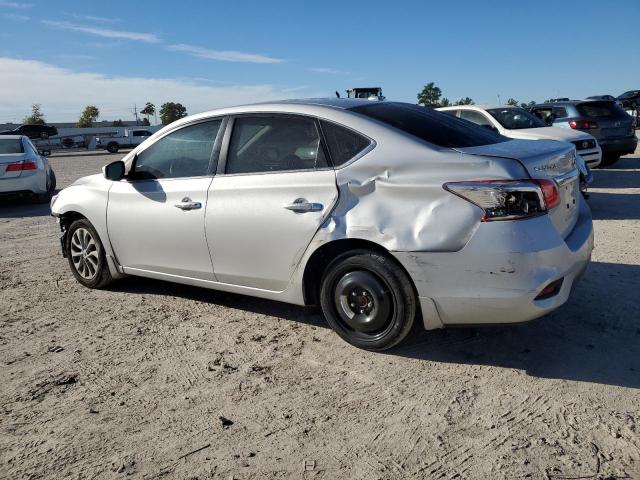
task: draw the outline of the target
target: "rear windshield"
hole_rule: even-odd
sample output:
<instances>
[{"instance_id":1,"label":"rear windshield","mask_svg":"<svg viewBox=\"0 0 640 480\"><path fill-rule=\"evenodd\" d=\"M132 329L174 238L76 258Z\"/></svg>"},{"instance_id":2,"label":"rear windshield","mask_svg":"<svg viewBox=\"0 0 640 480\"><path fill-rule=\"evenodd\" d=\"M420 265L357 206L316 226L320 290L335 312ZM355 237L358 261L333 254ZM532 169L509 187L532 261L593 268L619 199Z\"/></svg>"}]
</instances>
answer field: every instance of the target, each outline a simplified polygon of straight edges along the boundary
<instances>
[{"instance_id":1,"label":"rear windshield","mask_svg":"<svg viewBox=\"0 0 640 480\"><path fill-rule=\"evenodd\" d=\"M507 141L508 139L490 130L467 121L456 118L429 108L411 104L384 102L377 102L366 105L351 108L350 110L369 117L387 124L435 145L448 148L460 148L487 145Z\"/></svg>"},{"instance_id":2,"label":"rear windshield","mask_svg":"<svg viewBox=\"0 0 640 480\"><path fill-rule=\"evenodd\" d=\"M626 114L615 102L589 102L576 105L576 108L581 116L592 117L619 117L626 116Z\"/></svg>"},{"instance_id":3,"label":"rear windshield","mask_svg":"<svg viewBox=\"0 0 640 480\"><path fill-rule=\"evenodd\" d=\"M521 108L513 107L489 109L486 111L499 122L505 129L524 129L545 127L547 126L542 120Z\"/></svg>"},{"instance_id":4,"label":"rear windshield","mask_svg":"<svg viewBox=\"0 0 640 480\"><path fill-rule=\"evenodd\" d=\"M24 153L23 145L19 139L0 139L0 154L17 154Z\"/></svg>"}]
</instances>

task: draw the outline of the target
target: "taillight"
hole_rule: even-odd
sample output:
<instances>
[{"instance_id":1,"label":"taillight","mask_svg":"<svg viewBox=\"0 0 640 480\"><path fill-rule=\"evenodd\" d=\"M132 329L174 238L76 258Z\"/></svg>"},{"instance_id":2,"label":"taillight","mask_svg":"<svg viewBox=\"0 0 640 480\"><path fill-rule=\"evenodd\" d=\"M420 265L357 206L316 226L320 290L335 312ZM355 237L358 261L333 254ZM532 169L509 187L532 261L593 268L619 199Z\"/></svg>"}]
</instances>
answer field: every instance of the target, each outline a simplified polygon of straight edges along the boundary
<instances>
[{"instance_id":1,"label":"taillight","mask_svg":"<svg viewBox=\"0 0 640 480\"><path fill-rule=\"evenodd\" d=\"M446 190L480 207L483 211L482 221L512 220L526 218L543 214L560 203L560 199L555 183L551 180L490 180L486 181L452 182L442 185Z\"/></svg>"},{"instance_id":2,"label":"taillight","mask_svg":"<svg viewBox=\"0 0 640 480\"><path fill-rule=\"evenodd\" d=\"M10 164L6 167L6 172L12 171L35 170L38 168L36 163L31 161L24 161L26 162L21 162Z\"/></svg>"},{"instance_id":3,"label":"taillight","mask_svg":"<svg viewBox=\"0 0 640 480\"><path fill-rule=\"evenodd\" d=\"M589 129L597 129L599 125L595 122L587 120L569 120L568 125L573 129L578 129L582 130Z\"/></svg>"}]
</instances>

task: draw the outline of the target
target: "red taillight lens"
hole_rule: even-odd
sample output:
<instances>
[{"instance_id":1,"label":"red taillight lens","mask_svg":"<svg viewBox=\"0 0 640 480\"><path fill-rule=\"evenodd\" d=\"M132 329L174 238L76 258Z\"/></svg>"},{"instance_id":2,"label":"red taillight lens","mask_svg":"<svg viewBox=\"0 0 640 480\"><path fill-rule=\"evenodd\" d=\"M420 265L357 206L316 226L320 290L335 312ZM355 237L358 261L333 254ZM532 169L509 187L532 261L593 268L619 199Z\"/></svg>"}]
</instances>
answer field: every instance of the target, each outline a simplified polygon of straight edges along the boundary
<instances>
[{"instance_id":1,"label":"red taillight lens","mask_svg":"<svg viewBox=\"0 0 640 480\"><path fill-rule=\"evenodd\" d=\"M499 220L512 220L526 218L546 213L551 208L559 204L559 195L554 182L550 180L499 180L456 182L447 183L443 185L446 190L480 207L484 212L482 218L483 222Z\"/></svg>"},{"instance_id":2,"label":"red taillight lens","mask_svg":"<svg viewBox=\"0 0 640 480\"><path fill-rule=\"evenodd\" d=\"M574 129L579 129L583 130L586 129L597 129L599 125L595 122L590 121L586 120L570 120L568 123L571 128Z\"/></svg>"},{"instance_id":3,"label":"red taillight lens","mask_svg":"<svg viewBox=\"0 0 640 480\"><path fill-rule=\"evenodd\" d=\"M31 161L27 161L25 162L21 162L10 164L6 167L6 172L12 171L35 170L38 168L36 163Z\"/></svg>"},{"instance_id":4,"label":"red taillight lens","mask_svg":"<svg viewBox=\"0 0 640 480\"><path fill-rule=\"evenodd\" d=\"M555 182L551 180L532 180L532 182L539 186L542 191L547 210L552 209L560 203L560 199L558 191Z\"/></svg>"},{"instance_id":5,"label":"red taillight lens","mask_svg":"<svg viewBox=\"0 0 640 480\"><path fill-rule=\"evenodd\" d=\"M560 292L562 286L563 280L562 278L550 283L535 297L535 300L541 300L552 297L556 295Z\"/></svg>"}]
</instances>

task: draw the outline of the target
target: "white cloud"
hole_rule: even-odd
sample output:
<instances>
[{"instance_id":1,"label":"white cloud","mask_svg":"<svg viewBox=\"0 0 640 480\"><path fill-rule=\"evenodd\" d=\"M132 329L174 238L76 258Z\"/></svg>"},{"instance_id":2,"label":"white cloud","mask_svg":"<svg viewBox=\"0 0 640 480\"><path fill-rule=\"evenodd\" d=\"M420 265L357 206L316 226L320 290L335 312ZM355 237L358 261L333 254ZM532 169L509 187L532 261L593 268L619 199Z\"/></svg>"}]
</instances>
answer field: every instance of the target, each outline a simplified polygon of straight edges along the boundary
<instances>
[{"instance_id":1,"label":"white cloud","mask_svg":"<svg viewBox=\"0 0 640 480\"><path fill-rule=\"evenodd\" d=\"M33 7L33 4L27 3L16 2L12 2L0 1L0 7L12 8L17 9L27 9Z\"/></svg>"},{"instance_id":2,"label":"white cloud","mask_svg":"<svg viewBox=\"0 0 640 480\"><path fill-rule=\"evenodd\" d=\"M116 23L122 20L119 18L113 18L105 17L90 15L84 15L73 13L67 15L76 19L104 23Z\"/></svg>"},{"instance_id":3,"label":"white cloud","mask_svg":"<svg viewBox=\"0 0 640 480\"><path fill-rule=\"evenodd\" d=\"M161 41L159 37L154 34L137 32L122 31L90 26L82 25L64 21L57 21L43 20L42 23L47 25L66 30L85 33L102 37L124 39L144 42L149 43L160 43Z\"/></svg>"},{"instance_id":4,"label":"white cloud","mask_svg":"<svg viewBox=\"0 0 640 480\"><path fill-rule=\"evenodd\" d=\"M192 56L201 58L221 61L234 62L257 63L269 64L276 63L283 63L285 60L257 54L234 51L220 51L184 44L175 44L167 46L167 50L185 53Z\"/></svg>"},{"instance_id":5,"label":"white cloud","mask_svg":"<svg viewBox=\"0 0 640 480\"><path fill-rule=\"evenodd\" d=\"M26 21L30 20L30 17L25 15L8 13L7 14L3 14L3 17L11 20L22 21Z\"/></svg>"},{"instance_id":6,"label":"white cloud","mask_svg":"<svg viewBox=\"0 0 640 480\"><path fill-rule=\"evenodd\" d=\"M326 74L337 75L349 75L353 74L351 72L334 69L332 68L319 67L317 68L310 68L309 71L316 73Z\"/></svg>"},{"instance_id":7,"label":"white cloud","mask_svg":"<svg viewBox=\"0 0 640 480\"><path fill-rule=\"evenodd\" d=\"M185 105L190 114L220 107L301 96L303 93L267 85L246 85L212 86L183 79L110 76L98 73L80 73L38 61L0 57L0 123L20 120L29 110L32 103L41 103L47 119L52 122L76 121L85 105L94 104L102 111L101 119L130 118L133 104L143 105L149 100L158 106L167 101L179 102Z\"/></svg>"}]
</instances>

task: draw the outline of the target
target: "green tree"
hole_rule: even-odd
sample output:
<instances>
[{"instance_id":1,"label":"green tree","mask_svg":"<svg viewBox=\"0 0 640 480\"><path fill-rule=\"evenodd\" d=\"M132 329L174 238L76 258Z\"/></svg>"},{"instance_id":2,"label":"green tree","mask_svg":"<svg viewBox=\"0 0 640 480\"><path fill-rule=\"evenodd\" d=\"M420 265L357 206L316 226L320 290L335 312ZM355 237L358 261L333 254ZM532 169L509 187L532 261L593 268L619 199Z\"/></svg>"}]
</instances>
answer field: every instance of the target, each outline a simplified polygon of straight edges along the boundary
<instances>
[{"instance_id":1,"label":"green tree","mask_svg":"<svg viewBox=\"0 0 640 480\"><path fill-rule=\"evenodd\" d=\"M417 94L418 104L425 106L434 107L438 106L438 103L441 97L442 93L440 88L436 86L434 82L429 82L431 83L426 84L420 93Z\"/></svg>"},{"instance_id":2,"label":"green tree","mask_svg":"<svg viewBox=\"0 0 640 480\"><path fill-rule=\"evenodd\" d=\"M124 125L123 121L120 119L113 121L112 124L113 127L123 127Z\"/></svg>"},{"instance_id":3,"label":"green tree","mask_svg":"<svg viewBox=\"0 0 640 480\"><path fill-rule=\"evenodd\" d=\"M467 97L464 98L459 100L454 103L454 105L472 105L475 103L471 98Z\"/></svg>"},{"instance_id":4,"label":"green tree","mask_svg":"<svg viewBox=\"0 0 640 480\"><path fill-rule=\"evenodd\" d=\"M44 115L41 110L41 104L32 104L32 113L28 116L23 119L23 124L38 125L42 125L46 124L44 117Z\"/></svg>"},{"instance_id":5,"label":"green tree","mask_svg":"<svg viewBox=\"0 0 640 480\"><path fill-rule=\"evenodd\" d=\"M159 112L161 119L163 125L167 125L183 117L187 116L187 112L185 107L181 103L168 102L163 104L162 104Z\"/></svg>"},{"instance_id":6,"label":"green tree","mask_svg":"<svg viewBox=\"0 0 640 480\"><path fill-rule=\"evenodd\" d=\"M518 106L518 102L517 100L513 98L509 98L506 103L511 106Z\"/></svg>"},{"instance_id":7,"label":"green tree","mask_svg":"<svg viewBox=\"0 0 640 480\"><path fill-rule=\"evenodd\" d=\"M149 119L147 118L143 118L141 122L141 125L144 126L149 126L151 125Z\"/></svg>"},{"instance_id":8,"label":"green tree","mask_svg":"<svg viewBox=\"0 0 640 480\"><path fill-rule=\"evenodd\" d=\"M96 106L90 105L84 108L84 110L81 115L77 124L77 127L82 128L88 128L92 127L94 122L96 121L99 116L99 110Z\"/></svg>"},{"instance_id":9,"label":"green tree","mask_svg":"<svg viewBox=\"0 0 640 480\"><path fill-rule=\"evenodd\" d=\"M151 125L149 120L150 116L155 115L156 111L155 106L153 103L147 102L144 108L139 112L143 115L146 116L147 124L147 125Z\"/></svg>"},{"instance_id":10,"label":"green tree","mask_svg":"<svg viewBox=\"0 0 640 480\"><path fill-rule=\"evenodd\" d=\"M534 101L530 101L528 104L524 102L519 105L524 109L528 109L534 106L537 103Z\"/></svg>"},{"instance_id":11,"label":"green tree","mask_svg":"<svg viewBox=\"0 0 640 480\"><path fill-rule=\"evenodd\" d=\"M440 100L439 105L441 107L446 107L451 105L450 100L447 98L445 97Z\"/></svg>"}]
</instances>

